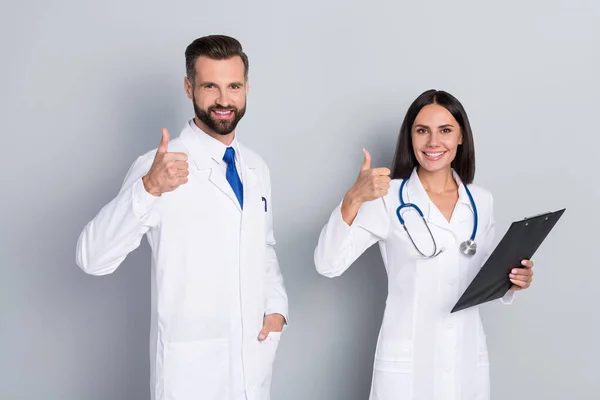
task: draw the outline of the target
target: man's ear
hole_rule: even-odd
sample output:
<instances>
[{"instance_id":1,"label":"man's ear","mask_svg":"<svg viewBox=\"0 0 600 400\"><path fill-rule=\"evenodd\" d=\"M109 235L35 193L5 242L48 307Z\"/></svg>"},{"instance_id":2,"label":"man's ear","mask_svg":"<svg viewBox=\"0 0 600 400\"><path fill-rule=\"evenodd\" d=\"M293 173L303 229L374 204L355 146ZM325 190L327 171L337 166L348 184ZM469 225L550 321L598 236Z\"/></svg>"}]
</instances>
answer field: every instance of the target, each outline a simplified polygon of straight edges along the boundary
<instances>
[{"instance_id":1,"label":"man's ear","mask_svg":"<svg viewBox=\"0 0 600 400\"><path fill-rule=\"evenodd\" d=\"M191 82L189 81L188 77L184 77L184 89L189 99L193 99L193 86Z\"/></svg>"}]
</instances>

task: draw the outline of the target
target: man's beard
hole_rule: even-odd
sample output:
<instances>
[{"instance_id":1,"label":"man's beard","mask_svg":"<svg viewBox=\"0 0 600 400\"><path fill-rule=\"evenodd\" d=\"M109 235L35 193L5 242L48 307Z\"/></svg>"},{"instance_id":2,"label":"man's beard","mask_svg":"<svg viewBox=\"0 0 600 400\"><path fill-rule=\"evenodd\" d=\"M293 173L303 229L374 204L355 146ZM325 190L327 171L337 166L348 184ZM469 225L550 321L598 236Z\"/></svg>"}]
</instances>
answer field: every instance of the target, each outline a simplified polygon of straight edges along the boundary
<instances>
[{"instance_id":1,"label":"man's beard","mask_svg":"<svg viewBox=\"0 0 600 400\"><path fill-rule=\"evenodd\" d=\"M245 114L246 110L246 105L242 109L238 109L235 107L224 107L216 105L210 107L206 110L199 108L194 97L193 100L193 104L196 116L202 122L211 130L220 135L227 135L234 131L239 122ZM213 111L233 111L233 118L226 120L221 120L213 117Z\"/></svg>"}]
</instances>

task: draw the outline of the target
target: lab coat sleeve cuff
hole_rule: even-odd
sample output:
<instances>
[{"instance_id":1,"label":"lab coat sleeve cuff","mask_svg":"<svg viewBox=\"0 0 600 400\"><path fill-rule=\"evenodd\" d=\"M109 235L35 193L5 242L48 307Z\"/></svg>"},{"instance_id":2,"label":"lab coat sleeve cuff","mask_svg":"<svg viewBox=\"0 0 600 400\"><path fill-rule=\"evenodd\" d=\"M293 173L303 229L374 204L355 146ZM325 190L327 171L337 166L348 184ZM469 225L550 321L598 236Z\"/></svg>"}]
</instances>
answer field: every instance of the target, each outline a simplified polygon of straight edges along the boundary
<instances>
[{"instance_id":1,"label":"lab coat sleeve cuff","mask_svg":"<svg viewBox=\"0 0 600 400\"><path fill-rule=\"evenodd\" d=\"M289 325L289 316L287 311L282 308L278 308L274 307L266 310L264 315L266 316L272 314L279 314L283 316L285 321L284 322L284 330L287 325Z\"/></svg>"},{"instance_id":2,"label":"lab coat sleeve cuff","mask_svg":"<svg viewBox=\"0 0 600 400\"><path fill-rule=\"evenodd\" d=\"M343 238L349 236L352 230L352 226L348 225L343 219L341 209L341 202L336 208L333 213L333 217L331 221L335 232L332 233L333 237ZM358 220L358 214L356 218Z\"/></svg>"},{"instance_id":3,"label":"lab coat sleeve cuff","mask_svg":"<svg viewBox=\"0 0 600 400\"><path fill-rule=\"evenodd\" d=\"M515 291L511 290L509 290L500 300L503 304L507 305L511 305L513 303L515 295Z\"/></svg>"},{"instance_id":4,"label":"lab coat sleeve cuff","mask_svg":"<svg viewBox=\"0 0 600 400\"><path fill-rule=\"evenodd\" d=\"M369 201L362 204L356 217L353 223L353 227L362 229L366 231L380 239L386 239L389 227L389 217L385 211L385 207L382 207L383 199L377 199L375 200ZM341 215L341 209L340 211L340 217Z\"/></svg>"},{"instance_id":5,"label":"lab coat sleeve cuff","mask_svg":"<svg viewBox=\"0 0 600 400\"><path fill-rule=\"evenodd\" d=\"M134 213L141 219L145 218L150 212L155 204L160 198L151 194L147 192L143 184L142 178L140 178L134 182L132 188L132 205Z\"/></svg>"},{"instance_id":6,"label":"lab coat sleeve cuff","mask_svg":"<svg viewBox=\"0 0 600 400\"><path fill-rule=\"evenodd\" d=\"M341 209L342 203L340 202L334 212L334 216L333 220L335 227L333 235L340 238L349 237L353 231L360 228L371 233L379 238L385 238L387 235L388 224L387 223L387 214L381 212L381 199L376 199L376 200L363 203L359 209L355 218L351 225L348 225L343 219Z\"/></svg>"}]
</instances>

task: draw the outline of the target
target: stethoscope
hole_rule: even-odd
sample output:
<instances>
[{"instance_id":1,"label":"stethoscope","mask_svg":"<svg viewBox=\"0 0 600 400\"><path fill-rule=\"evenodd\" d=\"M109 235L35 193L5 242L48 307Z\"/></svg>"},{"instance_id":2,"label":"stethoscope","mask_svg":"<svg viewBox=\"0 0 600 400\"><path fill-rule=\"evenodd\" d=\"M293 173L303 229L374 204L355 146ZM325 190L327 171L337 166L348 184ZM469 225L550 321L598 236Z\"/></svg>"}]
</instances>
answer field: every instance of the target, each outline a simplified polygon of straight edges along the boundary
<instances>
[{"instance_id":1,"label":"stethoscope","mask_svg":"<svg viewBox=\"0 0 600 400\"><path fill-rule=\"evenodd\" d=\"M408 235L413 245L420 255L426 258L433 258L440 254L442 250L438 252L437 248L437 244L433 235L426 221L423 213L418 206L412 203L405 203L403 199L403 189L408 179L404 179L399 189L400 204L396 212L400 223ZM422 252L415 243L411 235L406 226L400 211L406 208L412 208L416 210L422 219L433 242L433 251L431 254L427 255ZM476 252L477 246L474 240L476 235L478 224L478 212L474 200L470 191L466 185L464 186L474 212L474 225L470 239L465 241L460 244L460 251L467 256L473 256Z\"/></svg>"}]
</instances>

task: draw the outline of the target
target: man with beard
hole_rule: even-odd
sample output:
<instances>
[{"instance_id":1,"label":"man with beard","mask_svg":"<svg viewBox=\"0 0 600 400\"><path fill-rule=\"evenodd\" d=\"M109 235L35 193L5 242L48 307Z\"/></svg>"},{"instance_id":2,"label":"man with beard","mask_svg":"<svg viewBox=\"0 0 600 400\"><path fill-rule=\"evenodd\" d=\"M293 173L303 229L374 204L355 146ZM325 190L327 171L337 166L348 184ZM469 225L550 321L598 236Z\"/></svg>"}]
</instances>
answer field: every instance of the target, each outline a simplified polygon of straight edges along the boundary
<instances>
[{"instance_id":1,"label":"man with beard","mask_svg":"<svg viewBox=\"0 0 600 400\"><path fill-rule=\"evenodd\" d=\"M151 399L156 400L266 400L270 398L272 366L288 312L287 296L274 248L269 170L263 159L238 141L235 130L246 109L246 96L248 92L248 59L237 39L213 34L193 41L185 51L187 75L184 80L185 93L192 101L196 117L186 123L178 138L172 140L165 128L158 148L139 157L132 165L117 196L86 225L78 240L77 263L85 272L94 275L113 273L131 251L137 248L145 234L152 250L150 351L151 355Z\"/></svg>"}]
</instances>

